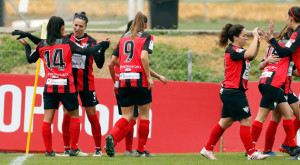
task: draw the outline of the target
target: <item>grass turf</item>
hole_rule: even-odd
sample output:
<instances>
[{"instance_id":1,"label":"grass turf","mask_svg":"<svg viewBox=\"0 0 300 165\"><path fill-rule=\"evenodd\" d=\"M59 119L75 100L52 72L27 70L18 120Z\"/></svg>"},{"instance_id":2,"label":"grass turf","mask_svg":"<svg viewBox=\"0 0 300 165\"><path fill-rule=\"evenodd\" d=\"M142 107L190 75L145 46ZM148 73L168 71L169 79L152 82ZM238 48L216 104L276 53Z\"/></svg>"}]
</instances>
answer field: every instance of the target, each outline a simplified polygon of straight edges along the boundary
<instances>
[{"instance_id":1,"label":"grass turf","mask_svg":"<svg viewBox=\"0 0 300 165\"><path fill-rule=\"evenodd\" d=\"M290 157L286 154L284 154L284 157L270 157L265 160L254 160L248 161L244 155L244 153L215 153L218 160L212 161L213 160L208 160L199 154L195 153L193 154L156 154L155 153L156 157L147 158L131 157L126 157L122 154L117 154L117 157L110 158L105 154L101 157L92 157L92 153L87 157L45 157L44 154L34 154L34 156L27 158L23 165L41 164L45 165L52 164L58 165L63 164L83 164L87 165L98 164L118 164L127 165L125 164L138 165L145 164L149 165L153 165L160 164L158 165L168 164L181 165L190 164L194 164L227 165L241 164L258 165L265 165L270 164L274 165L276 164L280 165L289 164L287 165L299 164L299 161L295 160L285 160ZM7 164L11 163L11 161L19 156L23 156L23 154L0 154L1 165Z\"/></svg>"}]
</instances>

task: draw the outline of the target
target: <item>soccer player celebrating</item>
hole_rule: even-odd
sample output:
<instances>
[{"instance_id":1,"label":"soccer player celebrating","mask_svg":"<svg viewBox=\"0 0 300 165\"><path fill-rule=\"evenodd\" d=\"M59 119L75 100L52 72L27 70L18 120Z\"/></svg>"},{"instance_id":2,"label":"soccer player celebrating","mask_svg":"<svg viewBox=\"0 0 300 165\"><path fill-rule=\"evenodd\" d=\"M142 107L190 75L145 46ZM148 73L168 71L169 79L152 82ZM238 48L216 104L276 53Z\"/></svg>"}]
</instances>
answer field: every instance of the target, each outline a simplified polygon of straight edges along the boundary
<instances>
[{"instance_id":1,"label":"soccer player celebrating","mask_svg":"<svg viewBox=\"0 0 300 165\"><path fill-rule=\"evenodd\" d=\"M250 131L251 119L251 115L250 110L246 96L245 92L248 88L247 87L248 76L250 69L250 61L254 59L258 53L260 42L260 38L258 32L258 28L255 28L252 33L254 38L247 51L242 47L246 45L247 38L247 32L244 26L238 24L234 25L228 23L223 29L220 34L219 45L221 47L227 46L225 52L225 79L222 83L222 87L220 91L220 96L223 104L222 111L222 115L220 120L214 127L211 132L209 139L204 147L200 153L208 159L217 160L213 152L213 148L220 138L226 129L230 127L235 121L240 121L240 136L245 148L248 155L248 160L258 159L262 160L268 157L268 155L263 155L255 150L252 140ZM228 38L232 42L227 47L228 42Z\"/></svg>"},{"instance_id":2,"label":"soccer player celebrating","mask_svg":"<svg viewBox=\"0 0 300 165\"><path fill-rule=\"evenodd\" d=\"M299 155L300 149L297 145L295 139L295 130L294 125L292 119L293 112L283 96L282 91L276 85L276 83L269 82L269 86L266 82L260 86L260 90L263 95L259 111L257 116L255 120L252 125L252 132L253 142L255 143L260 135L262 128L263 122L265 121L270 110L274 109L277 105L283 117L283 122L284 128L290 149L290 156ZM291 36L287 43L282 46L278 43L274 37L273 33L274 29L274 25L272 21L270 22L269 29L269 35L267 35L263 29L261 31L263 36L266 41L272 45L278 56L282 59L291 56L298 70L300 66L300 60L299 51L300 41L299 37L300 29L300 7L294 6L288 10L287 15L287 26L294 31ZM265 75L264 79L269 79L273 78L273 73L269 73L270 77L266 76ZM281 75L285 78L286 75ZM278 78L280 79L280 75Z\"/></svg>"},{"instance_id":3,"label":"soccer player celebrating","mask_svg":"<svg viewBox=\"0 0 300 165\"><path fill-rule=\"evenodd\" d=\"M105 51L108 47L103 46L100 52L96 52L95 56L91 55L85 55L73 54L72 58L73 64L72 68L74 79L75 88L78 92L82 102L82 106L84 106L89 120L91 124L92 132L95 145L95 151L93 156L102 156L101 145L101 141L102 137L101 132L101 127L97 116L95 107L98 103L97 96L96 96L94 80L93 67L93 59L94 59L98 68L101 69L103 66L105 59ZM84 33L87 27L88 19L84 11L80 13L75 13L73 23L73 33L69 34L65 36L78 45L84 48L89 47L95 45L97 41L88 34ZM67 110L64 107L64 114L62 126L62 130L64 145L65 150L63 156L68 156L70 151L70 134L69 130L70 122L70 116ZM24 32L20 31L15 31L11 34L16 35L20 35L20 37L27 37L37 44L41 40L33 36L29 33Z\"/></svg>"},{"instance_id":4,"label":"soccer player celebrating","mask_svg":"<svg viewBox=\"0 0 300 165\"><path fill-rule=\"evenodd\" d=\"M281 87L282 91L284 91L285 97L288 103L292 109L296 119L293 120L295 132L297 132L299 125L298 126L300 116L299 111L299 101L293 92L291 88L292 75L298 75L296 68L294 67L294 63L290 57L279 58L276 54L274 48L269 45L265 57L262 61L260 65L260 69L262 70L266 68L264 75L268 73L273 69L272 74L274 74L279 71L282 66L286 68L288 64L287 76L284 83ZM264 154L268 154L270 156L281 156L272 151L273 143L274 145L275 136L277 128L282 116L278 107L272 111L272 115L271 120L268 126L266 131L265 142ZM285 45L291 36L293 30L287 26L284 27L276 37L281 46ZM280 151L289 153L290 150L287 135L284 142L279 149ZM273 81L274 79L278 76L273 76ZM279 82L278 80L277 78L277 82Z\"/></svg>"},{"instance_id":5,"label":"soccer player celebrating","mask_svg":"<svg viewBox=\"0 0 300 165\"><path fill-rule=\"evenodd\" d=\"M80 123L78 109L79 104L78 103L77 96L74 84L74 80L72 72L72 54L77 53L90 55L95 54L103 47L108 47L109 43L108 41L102 42L92 47L84 48L79 47L73 42L69 38L63 37L64 33L64 19L54 16L50 18L47 27L47 40L41 40L38 44L34 52L31 55L31 48L27 41L21 39L20 42L25 46L27 59L29 63L35 62L40 58L43 60L46 74L45 81L45 86L43 96L45 113L42 128L42 133L46 151L46 156L58 156L52 148L52 141L51 124L53 120L55 112L59 105L60 100L70 115L70 139L71 143L70 156L87 156L87 154L82 153L77 145L80 132Z\"/></svg>"},{"instance_id":6,"label":"soccer player celebrating","mask_svg":"<svg viewBox=\"0 0 300 165\"><path fill-rule=\"evenodd\" d=\"M114 146L116 146L124 137L125 135L125 141L126 147L125 156L136 156L136 151L132 149L133 140L133 136L134 126L136 123L137 118L139 114L137 105L134 105L134 110L133 117L131 121L123 130L118 137L114 139ZM112 60L111 62L110 60L109 67L108 65L113 82L115 83L114 88L114 94L115 96L117 101L119 114L122 115L121 107L119 97L119 90L118 92L119 86L118 88L119 80L119 66L115 65ZM158 74L151 69L150 68L150 73L153 77L157 78L165 84L166 84L167 80L165 77ZM127 24L127 28L124 34L126 34L132 28L132 24L133 20ZM145 26L145 30L147 27L147 18L148 17L144 16ZM117 49L116 50L117 46L112 54L112 55L116 55L118 50Z\"/></svg>"},{"instance_id":7,"label":"soccer player celebrating","mask_svg":"<svg viewBox=\"0 0 300 165\"><path fill-rule=\"evenodd\" d=\"M140 119L138 132L139 136L138 145L138 156L153 156L144 149L148 138L149 130L149 111L152 100L151 90L153 87L153 81L150 72L148 54L151 54L153 49L153 36L143 31L146 27L143 14L139 11L136 15L132 25L132 29L121 37L115 53L112 57L112 63L120 66L119 83L119 96L122 113L122 118L117 121L112 130L110 135L106 136L106 144L105 149L108 156L115 156L115 149L114 142L126 127L133 119L134 105L138 105L140 112Z\"/></svg>"}]
</instances>

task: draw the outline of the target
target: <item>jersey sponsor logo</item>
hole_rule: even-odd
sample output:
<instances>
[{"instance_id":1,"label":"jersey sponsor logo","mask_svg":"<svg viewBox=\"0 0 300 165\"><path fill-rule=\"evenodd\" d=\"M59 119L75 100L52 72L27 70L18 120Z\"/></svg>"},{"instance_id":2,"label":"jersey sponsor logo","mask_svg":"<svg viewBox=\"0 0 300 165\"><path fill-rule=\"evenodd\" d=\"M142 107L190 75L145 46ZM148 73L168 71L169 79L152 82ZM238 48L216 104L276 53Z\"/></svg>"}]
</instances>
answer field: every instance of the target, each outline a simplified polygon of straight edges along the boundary
<instances>
[{"instance_id":1,"label":"jersey sponsor logo","mask_svg":"<svg viewBox=\"0 0 300 165\"><path fill-rule=\"evenodd\" d=\"M241 53L245 50L243 49L236 49L237 54L238 53Z\"/></svg>"},{"instance_id":2,"label":"jersey sponsor logo","mask_svg":"<svg viewBox=\"0 0 300 165\"><path fill-rule=\"evenodd\" d=\"M151 40L149 45L149 49L152 50L153 50L154 43L155 42Z\"/></svg>"},{"instance_id":3,"label":"jersey sponsor logo","mask_svg":"<svg viewBox=\"0 0 300 165\"><path fill-rule=\"evenodd\" d=\"M47 85L67 85L67 79L50 79L48 78L46 82Z\"/></svg>"},{"instance_id":4,"label":"jersey sponsor logo","mask_svg":"<svg viewBox=\"0 0 300 165\"><path fill-rule=\"evenodd\" d=\"M72 68L85 69L86 56L85 55L73 54L72 57Z\"/></svg>"},{"instance_id":5,"label":"jersey sponsor logo","mask_svg":"<svg viewBox=\"0 0 300 165\"><path fill-rule=\"evenodd\" d=\"M289 40L285 45L285 47L290 48L291 46L295 41L294 39L289 39Z\"/></svg>"},{"instance_id":6,"label":"jersey sponsor logo","mask_svg":"<svg viewBox=\"0 0 300 165\"><path fill-rule=\"evenodd\" d=\"M140 74L138 73L120 73L120 80L127 79L140 79Z\"/></svg>"},{"instance_id":7,"label":"jersey sponsor logo","mask_svg":"<svg viewBox=\"0 0 300 165\"><path fill-rule=\"evenodd\" d=\"M271 77L272 76L274 72L270 72L267 71L263 72L260 78L269 77Z\"/></svg>"}]
</instances>

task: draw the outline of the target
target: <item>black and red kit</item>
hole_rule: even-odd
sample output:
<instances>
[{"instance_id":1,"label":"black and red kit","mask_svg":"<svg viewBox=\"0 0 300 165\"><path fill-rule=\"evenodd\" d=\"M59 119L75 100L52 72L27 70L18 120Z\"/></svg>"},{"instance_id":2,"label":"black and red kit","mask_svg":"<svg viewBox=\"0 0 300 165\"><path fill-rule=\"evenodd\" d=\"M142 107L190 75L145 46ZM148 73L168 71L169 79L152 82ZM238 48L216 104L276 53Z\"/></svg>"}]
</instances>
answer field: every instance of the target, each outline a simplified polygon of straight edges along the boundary
<instances>
[{"instance_id":1,"label":"black and red kit","mask_svg":"<svg viewBox=\"0 0 300 165\"><path fill-rule=\"evenodd\" d=\"M36 62L40 58L43 60L45 68L45 84L44 93L76 93L72 71L72 54L76 53L81 54L91 54L98 51L102 44L98 44L94 47L88 49L84 49L78 46L68 38L64 37L56 40L53 45L49 45L46 40L42 40L37 46L34 52L30 55L31 49L28 43L25 47L26 49L26 56L29 63ZM105 45L109 45L106 42Z\"/></svg>"},{"instance_id":2,"label":"black and red kit","mask_svg":"<svg viewBox=\"0 0 300 165\"><path fill-rule=\"evenodd\" d=\"M281 88L285 83L287 76L291 59L290 57L282 57L278 62L272 63L268 63L263 70L262 74L259 80L259 84L267 84L277 88ZM275 54L273 55L278 55L274 48L273 47L269 45L267 49L267 51L265 55L264 60L266 60L270 55ZM283 48L284 44L283 43L279 43Z\"/></svg>"},{"instance_id":3,"label":"black and red kit","mask_svg":"<svg viewBox=\"0 0 300 165\"><path fill-rule=\"evenodd\" d=\"M273 37L270 41L270 42L276 51L278 53L279 57L285 57L292 56L292 60L293 60L296 67L299 73L300 63L300 24L292 34L290 38L287 43L286 43L284 47L281 47Z\"/></svg>"},{"instance_id":4,"label":"black and red kit","mask_svg":"<svg viewBox=\"0 0 300 165\"><path fill-rule=\"evenodd\" d=\"M95 60L97 67L101 69L104 63L105 58L104 54L98 55L98 53L95 57L100 57L98 58L94 58L94 56L92 55L82 55L74 53L72 57L72 64L74 80L75 88L79 91L94 91L95 89L94 79L93 68L93 61ZM65 36L68 38L79 46L83 48L87 48L88 47L93 46L98 42L93 38L85 33L83 37L79 38L76 38L73 33ZM102 52L104 52L103 49Z\"/></svg>"},{"instance_id":5,"label":"black and red kit","mask_svg":"<svg viewBox=\"0 0 300 165\"><path fill-rule=\"evenodd\" d=\"M239 89L243 91L247 90L248 75L250 70L250 62L249 60L244 58L245 49L232 45L234 44L229 44L225 51L225 57L224 61L225 69L225 78L223 82L222 83L222 87L225 88L235 89Z\"/></svg>"},{"instance_id":6,"label":"black and red kit","mask_svg":"<svg viewBox=\"0 0 300 165\"><path fill-rule=\"evenodd\" d=\"M120 74L119 77L119 87L149 87L148 83L146 73L145 73L141 59L142 50L146 50L150 54L152 54L153 46L153 36L148 33L142 31L137 34L137 36L132 39L131 38L132 35L130 31L126 33L125 33L121 38L114 54L112 54L118 57L119 57Z\"/></svg>"}]
</instances>

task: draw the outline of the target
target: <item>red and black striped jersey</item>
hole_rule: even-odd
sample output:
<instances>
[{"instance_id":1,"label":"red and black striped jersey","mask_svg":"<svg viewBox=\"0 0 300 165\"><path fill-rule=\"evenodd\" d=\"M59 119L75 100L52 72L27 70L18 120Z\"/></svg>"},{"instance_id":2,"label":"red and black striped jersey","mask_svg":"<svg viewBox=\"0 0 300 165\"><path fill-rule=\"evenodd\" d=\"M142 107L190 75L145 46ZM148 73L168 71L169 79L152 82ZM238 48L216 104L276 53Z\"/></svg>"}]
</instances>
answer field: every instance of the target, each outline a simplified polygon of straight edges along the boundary
<instances>
[{"instance_id":1,"label":"red and black striped jersey","mask_svg":"<svg viewBox=\"0 0 300 165\"><path fill-rule=\"evenodd\" d=\"M57 39L53 45L49 45L46 40L42 40L37 46L34 52L27 58L29 62L35 62L39 57L43 60L45 68L45 72L46 78L44 92L47 93L72 93L76 92L74 82L72 71L72 53L84 54L86 50L78 46L68 38L62 37L64 38Z\"/></svg>"},{"instance_id":2,"label":"red and black striped jersey","mask_svg":"<svg viewBox=\"0 0 300 165\"><path fill-rule=\"evenodd\" d=\"M132 40L131 37L132 35L130 31L126 33L121 37L121 38L114 54L112 54L118 57L119 57L120 74L119 77L119 87L148 87L148 83L146 74L143 67L141 59L141 54L142 50L146 50L150 54L152 54L153 46L153 36L148 33L142 31L138 33L136 37Z\"/></svg>"},{"instance_id":3,"label":"red and black striped jersey","mask_svg":"<svg viewBox=\"0 0 300 165\"><path fill-rule=\"evenodd\" d=\"M299 25L292 34L290 38L287 43L286 43L284 47L281 47L273 37L270 41L270 42L273 46L277 52L280 57L283 57L292 56L292 60L293 60L298 71L300 74L299 70L300 66L300 25Z\"/></svg>"},{"instance_id":4,"label":"red and black striped jersey","mask_svg":"<svg viewBox=\"0 0 300 165\"><path fill-rule=\"evenodd\" d=\"M296 68L293 61L290 61L287 75L286 80L282 87L281 87L285 94L292 94L293 92L291 88L292 78L292 74L293 70L296 70Z\"/></svg>"},{"instance_id":5,"label":"red and black striped jersey","mask_svg":"<svg viewBox=\"0 0 300 165\"><path fill-rule=\"evenodd\" d=\"M74 53L72 57L72 64L74 80L75 87L77 91L94 91L95 89L94 79L93 68L93 59L94 61L93 55L82 55ZM73 33L70 34L65 36L68 38L79 46L83 48L94 46L97 42L95 39L85 33L83 37L79 38L76 38Z\"/></svg>"},{"instance_id":6,"label":"red and black striped jersey","mask_svg":"<svg viewBox=\"0 0 300 165\"><path fill-rule=\"evenodd\" d=\"M282 57L284 58L280 58L279 62L271 63L267 64L263 70L262 74L259 80L259 84L267 84L273 86L277 88L281 88L283 85L285 83L288 72L289 66L291 59L290 57ZM264 60L268 58L270 55L275 54L273 55L278 55L274 48L273 47L269 45L267 49L267 51L265 55ZM284 44L282 43L278 43L282 46L284 46Z\"/></svg>"},{"instance_id":7,"label":"red and black striped jersey","mask_svg":"<svg viewBox=\"0 0 300 165\"><path fill-rule=\"evenodd\" d=\"M247 90L248 75L250 70L250 62L249 60L244 58L245 49L232 45L234 44L229 44L225 51L225 57L224 61L225 69L225 78L223 82L222 83L222 87L225 88L239 89L244 91Z\"/></svg>"}]
</instances>

